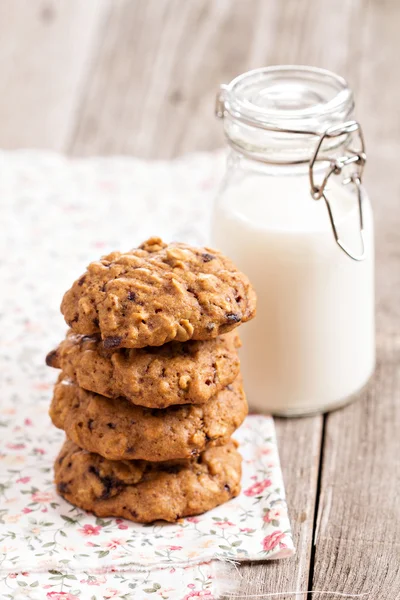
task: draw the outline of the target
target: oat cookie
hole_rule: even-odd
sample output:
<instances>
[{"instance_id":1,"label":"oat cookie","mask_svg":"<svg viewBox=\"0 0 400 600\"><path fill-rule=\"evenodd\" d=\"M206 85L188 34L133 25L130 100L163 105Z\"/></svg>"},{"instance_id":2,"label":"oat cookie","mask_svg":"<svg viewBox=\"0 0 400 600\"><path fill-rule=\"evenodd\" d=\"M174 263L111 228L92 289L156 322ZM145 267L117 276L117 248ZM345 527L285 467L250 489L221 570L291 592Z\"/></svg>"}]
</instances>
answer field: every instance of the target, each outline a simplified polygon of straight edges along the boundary
<instances>
[{"instance_id":1,"label":"oat cookie","mask_svg":"<svg viewBox=\"0 0 400 600\"><path fill-rule=\"evenodd\" d=\"M240 345L239 337L234 331L214 339L205 341L171 342L160 347L148 347L141 349L105 349L99 336L83 336L70 331L57 349L49 353L46 359L47 365L62 369L64 373L73 379L83 388L111 398L122 396L136 404L153 408L165 408L174 404L196 404L206 402L235 379L239 372L239 360L237 350Z\"/></svg>"},{"instance_id":2,"label":"oat cookie","mask_svg":"<svg viewBox=\"0 0 400 600\"><path fill-rule=\"evenodd\" d=\"M236 269L233 263L219 252L208 248L196 248L180 243L164 244L160 238L150 238L138 248L126 253L114 252L89 265L87 270L64 295L61 310L69 326L77 333L88 335L100 333L106 348L159 346L171 340L186 341L190 339L205 340L214 338L251 319L255 314L256 299L255 294L246 276Z\"/></svg>"},{"instance_id":3,"label":"oat cookie","mask_svg":"<svg viewBox=\"0 0 400 600\"><path fill-rule=\"evenodd\" d=\"M165 463L151 463L143 461L110 461L100 456L81 449L68 439L64 444L55 462L55 479L58 491L67 501L100 517L123 517L136 522L147 523L157 520L163 520L173 522L182 517L196 515L215 507L238 495L240 491L241 465L241 458L236 449L236 443L232 440L223 446L210 448L194 460Z\"/></svg>"},{"instance_id":4,"label":"oat cookie","mask_svg":"<svg viewBox=\"0 0 400 600\"><path fill-rule=\"evenodd\" d=\"M123 460L142 459L148 461L162 461L194 457L209 447L227 443L232 434L243 421L247 413L247 404L240 377L206 403L201 405L178 405L165 409L151 409L135 406L123 399L110 399L80 388L62 374L56 385L50 411L50 415L54 425L66 432L68 438L81 447L91 452L95 452L111 460Z\"/></svg>"}]
</instances>

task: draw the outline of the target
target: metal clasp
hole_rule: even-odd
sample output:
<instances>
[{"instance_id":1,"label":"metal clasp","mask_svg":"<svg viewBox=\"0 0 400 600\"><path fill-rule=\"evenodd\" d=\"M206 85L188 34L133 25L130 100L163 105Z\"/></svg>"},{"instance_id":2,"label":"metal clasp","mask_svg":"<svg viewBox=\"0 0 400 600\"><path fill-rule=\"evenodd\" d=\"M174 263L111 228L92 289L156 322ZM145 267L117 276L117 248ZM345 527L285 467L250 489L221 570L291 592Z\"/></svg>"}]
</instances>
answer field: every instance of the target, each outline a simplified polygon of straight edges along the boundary
<instances>
[{"instance_id":1,"label":"metal clasp","mask_svg":"<svg viewBox=\"0 0 400 600\"><path fill-rule=\"evenodd\" d=\"M314 153L309 164L309 175L311 191L311 195L314 200L319 200L323 198L326 204L335 240L341 249L352 259L358 261L363 261L366 255L364 233L364 193L361 181L364 167L366 161L365 144L360 124L355 121L349 121L342 125L329 128L320 136ZM331 175L340 175L345 168L353 165L355 167L354 171L342 181L343 185L353 184L356 188L359 216L360 235L362 248L361 253L357 254L351 251L341 240L338 232L331 204L325 192L326 186ZM347 148L347 155L337 158L332 158L320 156L321 149L325 140L345 136L351 136L357 132L360 142L360 148L356 150L350 147ZM329 166L321 183L317 186L314 176L314 167L317 162L328 162Z\"/></svg>"}]
</instances>

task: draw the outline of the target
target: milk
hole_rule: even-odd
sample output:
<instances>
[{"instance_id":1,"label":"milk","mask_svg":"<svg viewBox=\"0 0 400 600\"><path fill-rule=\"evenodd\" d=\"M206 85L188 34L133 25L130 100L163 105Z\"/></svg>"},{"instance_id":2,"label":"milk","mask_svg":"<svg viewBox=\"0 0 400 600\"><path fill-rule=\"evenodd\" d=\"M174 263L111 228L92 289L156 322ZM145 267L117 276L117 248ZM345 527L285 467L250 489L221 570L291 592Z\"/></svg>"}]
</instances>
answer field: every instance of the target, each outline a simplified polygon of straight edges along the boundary
<instances>
[{"instance_id":1,"label":"milk","mask_svg":"<svg viewBox=\"0 0 400 600\"><path fill-rule=\"evenodd\" d=\"M241 359L245 388L251 408L276 414L306 414L330 409L342 404L363 387L373 371L375 362L374 319L373 228L371 209L367 199L365 210L365 225L366 260L358 262L351 259L336 245L324 200L315 201L311 197L307 173L267 176L254 172L247 174L229 175L229 184L222 191L216 203L213 221L213 245L229 256L249 277L258 295L257 318L240 328L243 345ZM354 190L331 179L325 192L332 201L340 235L355 251L360 249L357 202Z\"/></svg>"}]
</instances>

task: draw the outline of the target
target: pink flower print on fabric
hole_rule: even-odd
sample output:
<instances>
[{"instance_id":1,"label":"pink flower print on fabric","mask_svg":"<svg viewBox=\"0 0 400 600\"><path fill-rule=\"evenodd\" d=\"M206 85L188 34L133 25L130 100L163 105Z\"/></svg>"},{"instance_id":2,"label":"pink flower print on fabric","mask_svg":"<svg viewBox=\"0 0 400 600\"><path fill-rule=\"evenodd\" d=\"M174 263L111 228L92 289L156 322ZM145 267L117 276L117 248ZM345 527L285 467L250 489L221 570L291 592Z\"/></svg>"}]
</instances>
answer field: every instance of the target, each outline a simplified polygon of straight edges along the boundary
<instances>
[{"instance_id":1,"label":"pink flower print on fabric","mask_svg":"<svg viewBox=\"0 0 400 600\"><path fill-rule=\"evenodd\" d=\"M99 535L101 528L102 530L101 526L94 526L90 524L86 524L81 528L77 530L82 534L84 536Z\"/></svg>"},{"instance_id":2,"label":"pink flower print on fabric","mask_svg":"<svg viewBox=\"0 0 400 600\"><path fill-rule=\"evenodd\" d=\"M257 482L255 483L244 491L245 496L255 496L261 494L267 487L271 486L272 483L270 479L264 479L263 481Z\"/></svg>"},{"instance_id":3,"label":"pink flower print on fabric","mask_svg":"<svg viewBox=\"0 0 400 600\"><path fill-rule=\"evenodd\" d=\"M278 530L267 536L263 539L263 548L264 552L269 552L275 548L279 545L282 547L286 547L286 545L282 543L282 539L285 538L285 533L282 532Z\"/></svg>"}]
</instances>

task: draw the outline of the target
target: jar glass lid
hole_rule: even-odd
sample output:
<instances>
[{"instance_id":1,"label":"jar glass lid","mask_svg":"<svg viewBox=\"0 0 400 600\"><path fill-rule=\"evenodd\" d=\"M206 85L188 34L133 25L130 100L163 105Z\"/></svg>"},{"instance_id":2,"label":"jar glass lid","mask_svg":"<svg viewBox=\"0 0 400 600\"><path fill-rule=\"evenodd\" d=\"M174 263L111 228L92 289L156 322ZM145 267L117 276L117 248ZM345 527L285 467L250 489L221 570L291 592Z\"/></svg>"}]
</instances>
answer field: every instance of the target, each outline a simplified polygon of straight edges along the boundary
<instances>
[{"instance_id":1,"label":"jar glass lid","mask_svg":"<svg viewBox=\"0 0 400 600\"><path fill-rule=\"evenodd\" d=\"M223 86L223 96L224 108L232 118L239 117L255 127L289 130L301 132L321 133L331 126L347 121L353 112L354 104L352 92L343 78L327 70L303 66L274 66L250 71L239 76L226 86Z\"/></svg>"}]
</instances>

